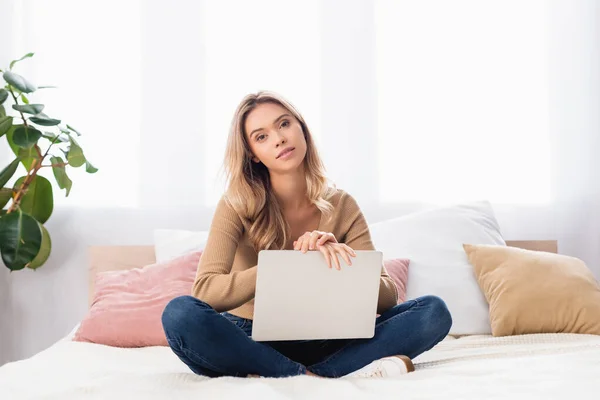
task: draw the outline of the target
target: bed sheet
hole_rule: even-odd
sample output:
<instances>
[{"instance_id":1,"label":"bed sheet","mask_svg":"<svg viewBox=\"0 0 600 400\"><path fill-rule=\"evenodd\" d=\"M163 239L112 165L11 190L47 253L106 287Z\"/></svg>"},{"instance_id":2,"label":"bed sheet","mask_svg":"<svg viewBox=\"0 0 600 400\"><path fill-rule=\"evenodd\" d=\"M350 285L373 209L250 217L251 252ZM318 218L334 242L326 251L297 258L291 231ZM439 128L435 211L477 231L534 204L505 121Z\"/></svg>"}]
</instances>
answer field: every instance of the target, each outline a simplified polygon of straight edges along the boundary
<instances>
[{"instance_id":1,"label":"bed sheet","mask_svg":"<svg viewBox=\"0 0 600 400\"><path fill-rule=\"evenodd\" d=\"M207 378L193 374L167 347L152 347L132 349L117 348L95 344L75 342L66 337L30 358L0 366L0 399L147 399L217 399L221 398L260 399L282 398L289 399L475 399L587 399L598 399L600 395L600 336L569 334L535 334L504 337L481 336L448 337L432 349L414 359L416 371L396 379L329 379L300 376L288 378Z\"/></svg>"}]
</instances>

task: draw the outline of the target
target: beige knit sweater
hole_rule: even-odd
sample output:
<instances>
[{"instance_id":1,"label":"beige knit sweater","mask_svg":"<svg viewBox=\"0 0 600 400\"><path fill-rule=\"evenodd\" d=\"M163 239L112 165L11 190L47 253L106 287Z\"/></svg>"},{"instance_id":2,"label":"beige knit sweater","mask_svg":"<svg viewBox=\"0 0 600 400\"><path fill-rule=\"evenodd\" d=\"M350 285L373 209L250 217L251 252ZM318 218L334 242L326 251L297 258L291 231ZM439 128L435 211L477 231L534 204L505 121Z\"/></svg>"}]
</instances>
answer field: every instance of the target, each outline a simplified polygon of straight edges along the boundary
<instances>
[{"instance_id":1,"label":"beige knit sweater","mask_svg":"<svg viewBox=\"0 0 600 400\"><path fill-rule=\"evenodd\" d=\"M250 227L250 222L240 217L223 196L216 207L204 252L201 257L192 291L193 296L207 303L218 312L227 311L242 318L253 319L258 255L249 240L247 232ZM334 208L332 218L321 217L318 230L333 233L338 242L346 244L354 250L375 250L366 221L355 199L343 190L337 189L329 200ZM382 264L377 312L381 313L397 304L397 288Z\"/></svg>"}]
</instances>

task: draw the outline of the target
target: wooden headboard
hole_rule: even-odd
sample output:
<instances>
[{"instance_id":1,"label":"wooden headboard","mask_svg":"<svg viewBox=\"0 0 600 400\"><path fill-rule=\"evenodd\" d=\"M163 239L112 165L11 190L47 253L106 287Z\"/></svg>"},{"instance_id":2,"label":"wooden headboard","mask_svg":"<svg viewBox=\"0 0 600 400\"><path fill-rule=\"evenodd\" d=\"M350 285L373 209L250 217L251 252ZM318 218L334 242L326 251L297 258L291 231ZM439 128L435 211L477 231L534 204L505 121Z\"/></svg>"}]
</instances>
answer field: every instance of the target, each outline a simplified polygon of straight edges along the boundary
<instances>
[{"instance_id":1,"label":"wooden headboard","mask_svg":"<svg viewBox=\"0 0 600 400\"><path fill-rule=\"evenodd\" d=\"M125 270L142 267L151 264L155 262L154 245L143 245L141 246L91 246L89 249L90 264L89 271L89 292L88 305L91 305L94 294L94 287L95 277L97 273L107 271ZM529 250L544 251L554 253L558 253L557 240L534 240L532 241L506 241L508 246L521 248Z\"/></svg>"}]
</instances>

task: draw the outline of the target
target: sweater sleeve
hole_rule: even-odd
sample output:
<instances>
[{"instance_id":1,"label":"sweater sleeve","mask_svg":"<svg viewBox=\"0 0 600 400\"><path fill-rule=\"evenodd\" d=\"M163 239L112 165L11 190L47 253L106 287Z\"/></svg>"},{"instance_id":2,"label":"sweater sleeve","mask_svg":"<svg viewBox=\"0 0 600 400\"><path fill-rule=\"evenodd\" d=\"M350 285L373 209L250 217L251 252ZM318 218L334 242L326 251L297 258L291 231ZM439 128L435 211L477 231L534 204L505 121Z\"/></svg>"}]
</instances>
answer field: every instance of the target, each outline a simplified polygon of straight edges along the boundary
<instances>
[{"instance_id":1,"label":"sweater sleeve","mask_svg":"<svg viewBox=\"0 0 600 400\"><path fill-rule=\"evenodd\" d=\"M376 250L372 242L370 233L367 222L358 205L354 198L346 193L346 197L343 211L345 220L352 221L349 229L343 239L343 243L355 250ZM398 293L396 286L382 264L377 311L379 315L397 304Z\"/></svg>"},{"instance_id":2,"label":"sweater sleeve","mask_svg":"<svg viewBox=\"0 0 600 400\"><path fill-rule=\"evenodd\" d=\"M222 196L215 210L206 245L200 260L192 290L192 296L207 303L218 312L222 312L236 308L252 299L255 295L257 266L241 271L231 272L232 267L239 242L243 232L243 224L238 214L227 202Z\"/></svg>"}]
</instances>

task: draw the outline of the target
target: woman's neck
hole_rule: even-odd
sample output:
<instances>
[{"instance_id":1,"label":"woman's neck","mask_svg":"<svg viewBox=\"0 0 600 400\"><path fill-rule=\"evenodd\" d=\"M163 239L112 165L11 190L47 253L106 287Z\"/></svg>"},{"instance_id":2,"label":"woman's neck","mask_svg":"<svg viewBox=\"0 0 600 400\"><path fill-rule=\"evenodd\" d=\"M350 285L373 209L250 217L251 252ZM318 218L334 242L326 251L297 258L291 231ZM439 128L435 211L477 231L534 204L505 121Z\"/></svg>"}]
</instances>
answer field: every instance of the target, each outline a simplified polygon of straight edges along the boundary
<instances>
[{"instance_id":1,"label":"woman's neck","mask_svg":"<svg viewBox=\"0 0 600 400\"><path fill-rule=\"evenodd\" d=\"M303 171L300 167L297 171L283 175L271 174L270 179L271 186L276 198L277 198L284 211L297 211L307 208L310 204L307 195L307 188L305 176Z\"/></svg>"}]
</instances>

